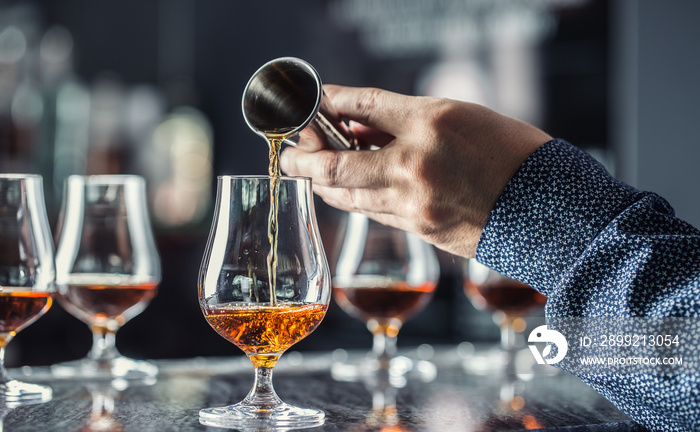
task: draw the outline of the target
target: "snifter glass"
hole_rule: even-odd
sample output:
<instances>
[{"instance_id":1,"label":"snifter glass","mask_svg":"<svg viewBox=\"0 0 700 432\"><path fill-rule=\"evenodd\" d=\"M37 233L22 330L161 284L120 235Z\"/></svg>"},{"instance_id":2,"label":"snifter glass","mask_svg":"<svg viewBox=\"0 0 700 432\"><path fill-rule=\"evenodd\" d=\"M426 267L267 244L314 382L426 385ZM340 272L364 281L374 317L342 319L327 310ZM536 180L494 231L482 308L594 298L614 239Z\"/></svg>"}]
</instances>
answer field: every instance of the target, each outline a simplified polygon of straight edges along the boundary
<instances>
[{"instance_id":1,"label":"snifter glass","mask_svg":"<svg viewBox=\"0 0 700 432\"><path fill-rule=\"evenodd\" d=\"M496 358L487 355L483 362L487 373L493 372L494 366L504 366L503 370L507 374L514 374L518 372L516 357L520 348L516 342L516 334L522 331L526 325L525 319L529 314L538 313L542 310L546 301L546 297L526 284L508 277L478 262L474 259L464 260L463 268L464 276L464 291L467 297L475 308L490 313L495 323L500 328L500 349L495 352ZM477 362L473 362L466 368L478 372L483 368Z\"/></svg>"},{"instance_id":2,"label":"snifter glass","mask_svg":"<svg viewBox=\"0 0 700 432\"><path fill-rule=\"evenodd\" d=\"M215 214L201 266L198 284L199 303L205 318L217 333L240 348L250 359L255 369L255 381L252 389L242 402L233 405L200 410L200 423L214 426L260 429L301 428L323 425L325 414L319 409L294 407L281 401L272 387L272 371L280 356L290 347L311 333L324 318L330 301L330 275L315 217L310 178L255 176L220 176L218 182Z\"/></svg>"},{"instance_id":3,"label":"snifter glass","mask_svg":"<svg viewBox=\"0 0 700 432\"><path fill-rule=\"evenodd\" d=\"M40 175L18 174L0 174L0 401L7 407L22 403L32 403L50 400L52 396L52 390L46 386L21 382L10 378L3 365L5 347L18 332L35 321L51 307L55 284L54 250L44 201L42 179Z\"/></svg>"},{"instance_id":4,"label":"snifter glass","mask_svg":"<svg viewBox=\"0 0 700 432\"><path fill-rule=\"evenodd\" d=\"M146 201L145 180L137 175L96 175L92 176L70 176L65 182L65 193L57 230L58 242L56 258L58 301L70 313L87 324L93 333L92 348L86 357L80 360L54 365L52 370L58 375L66 376L139 379L157 375L157 367L153 362L128 358L120 354L116 346L116 332L129 320L143 311L156 294L161 277L160 262L149 219Z\"/></svg>"},{"instance_id":5,"label":"snifter glass","mask_svg":"<svg viewBox=\"0 0 700 432\"><path fill-rule=\"evenodd\" d=\"M340 380L354 380L377 370L392 369L392 375L402 375L413 367L409 358L396 358L396 344L399 331L405 322L423 309L431 299L436 288L439 276L439 263L433 247L412 234L377 222L359 213L350 213L343 243L333 278L333 295L337 304L348 314L364 322L373 336L373 347L368 357L356 364L350 362L334 364L332 370L333 377Z\"/></svg>"}]
</instances>

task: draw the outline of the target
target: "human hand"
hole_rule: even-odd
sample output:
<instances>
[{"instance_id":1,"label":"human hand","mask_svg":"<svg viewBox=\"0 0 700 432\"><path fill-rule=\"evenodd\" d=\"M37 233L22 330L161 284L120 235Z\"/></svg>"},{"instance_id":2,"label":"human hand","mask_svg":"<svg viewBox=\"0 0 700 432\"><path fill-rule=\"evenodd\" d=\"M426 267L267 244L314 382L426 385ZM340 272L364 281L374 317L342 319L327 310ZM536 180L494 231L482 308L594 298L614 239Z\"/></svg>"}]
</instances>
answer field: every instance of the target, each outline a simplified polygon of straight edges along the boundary
<instances>
[{"instance_id":1,"label":"human hand","mask_svg":"<svg viewBox=\"0 0 700 432\"><path fill-rule=\"evenodd\" d=\"M289 175L299 175L312 177L315 192L327 203L342 210L363 213L379 222L411 232L442 249L460 256L473 257L482 230L490 212L504 187L526 158L538 147L551 139L549 135L531 125L499 114L483 106L441 98L408 96L372 88L356 88L328 85L324 89L341 116L350 121L350 126L364 149L373 146L377 150L339 151L323 148L320 142L302 133L299 146L286 148L281 155L281 169Z\"/></svg>"}]
</instances>

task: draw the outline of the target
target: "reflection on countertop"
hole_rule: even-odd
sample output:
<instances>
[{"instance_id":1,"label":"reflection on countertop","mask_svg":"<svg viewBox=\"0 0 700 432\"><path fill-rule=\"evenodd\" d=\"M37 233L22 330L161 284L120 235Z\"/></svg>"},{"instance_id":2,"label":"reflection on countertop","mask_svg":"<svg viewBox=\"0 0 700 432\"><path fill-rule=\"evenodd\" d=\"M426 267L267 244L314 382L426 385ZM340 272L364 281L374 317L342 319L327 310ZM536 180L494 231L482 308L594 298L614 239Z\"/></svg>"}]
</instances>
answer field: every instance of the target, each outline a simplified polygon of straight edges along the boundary
<instances>
[{"instance_id":1,"label":"reflection on countertop","mask_svg":"<svg viewBox=\"0 0 700 432\"><path fill-rule=\"evenodd\" d=\"M396 381L388 377L337 382L331 375L331 366L340 359L356 358L365 355L365 351L309 353L290 352L284 355L276 368L275 386L279 395L289 403L323 409L327 414L325 423L314 431L375 431L390 432L499 431L580 427L588 431L644 431L606 400L575 377L551 368L509 378L500 373L475 373L467 366L494 346L461 346L419 347L401 351L408 368L428 360L437 367L437 374L428 379L412 378ZM54 398L47 403L9 408L2 412L4 431L49 431L104 430L127 431L217 431L199 423L198 412L200 408L237 402L248 393L253 379L253 369L246 357L239 356L158 361L160 372L158 378L147 381L82 381L55 378L48 367L14 369L9 373L26 380L47 383L54 389Z\"/></svg>"}]
</instances>

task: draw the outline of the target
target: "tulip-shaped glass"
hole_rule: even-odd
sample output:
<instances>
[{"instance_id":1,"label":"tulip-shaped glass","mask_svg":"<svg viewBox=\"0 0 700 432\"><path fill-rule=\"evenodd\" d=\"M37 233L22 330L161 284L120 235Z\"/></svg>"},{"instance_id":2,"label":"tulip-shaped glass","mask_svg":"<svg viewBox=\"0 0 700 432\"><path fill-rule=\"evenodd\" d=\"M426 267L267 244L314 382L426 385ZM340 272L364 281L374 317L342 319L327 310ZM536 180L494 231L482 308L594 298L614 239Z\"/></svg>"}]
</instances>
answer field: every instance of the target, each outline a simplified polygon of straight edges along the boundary
<instances>
[{"instance_id":1,"label":"tulip-shaped glass","mask_svg":"<svg viewBox=\"0 0 700 432\"><path fill-rule=\"evenodd\" d=\"M311 180L306 178L220 176L218 181L215 213L199 276L198 293L201 309L207 321L217 333L240 348L250 359L255 369L255 381L252 389L242 402L233 405L200 410L200 422L207 425L256 429L301 428L323 425L325 414L319 409L294 407L281 401L272 387L272 371L278 359L288 348L308 335L319 325L326 313L331 297L330 273L320 238L313 206Z\"/></svg>"},{"instance_id":2,"label":"tulip-shaped glass","mask_svg":"<svg viewBox=\"0 0 700 432\"><path fill-rule=\"evenodd\" d=\"M10 174L0 174L0 402L6 407L22 403L44 402L51 399L52 391L49 387L14 380L9 377L3 363L6 346L19 331L34 322L50 308L55 285L54 250L44 201L42 179L40 175Z\"/></svg>"},{"instance_id":3,"label":"tulip-shaped glass","mask_svg":"<svg viewBox=\"0 0 700 432\"><path fill-rule=\"evenodd\" d=\"M493 365L503 365L505 374L517 373L516 366L516 356L520 348L516 340L516 335L524 330L526 324L524 320L530 314L541 312L546 302L546 297L526 284L510 278L481 264L474 259L467 259L464 264L464 292L475 308L489 313L500 330L500 350L496 353L497 357L502 357L500 362L493 359L487 359L488 373L493 372ZM474 364L475 369L481 369L478 365Z\"/></svg>"},{"instance_id":4,"label":"tulip-shaped glass","mask_svg":"<svg viewBox=\"0 0 700 432\"><path fill-rule=\"evenodd\" d=\"M156 295L161 276L160 262L149 220L144 178L134 175L97 175L93 176L70 176L65 182L65 194L59 219L56 265L59 303L70 313L87 324L94 335L92 347L86 358L53 366L56 375L84 377L140 379L158 374L154 362L126 358L116 348L116 332L130 319L142 312Z\"/></svg>"},{"instance_id":5,"label":"tulip-shaped glass","mask_svg":"<svg viewBox=\"0 0 700 432\"><path fill-rule=\"evenodd\" d=\"M332 372L336 379L349 380L377 370L390 368L395 357L397 336L404 322L423 309L433 296L439 276L439 264L433 247L411 234L379 223L359 213L350 213L343 243L333 278L333 293L336 303L348 314L364 322L373 336L373 348L369 356L358 365L348 364L335 364ZM401 367L405 367L406 362L400 362Z\"/></svg>"}]
</instances>

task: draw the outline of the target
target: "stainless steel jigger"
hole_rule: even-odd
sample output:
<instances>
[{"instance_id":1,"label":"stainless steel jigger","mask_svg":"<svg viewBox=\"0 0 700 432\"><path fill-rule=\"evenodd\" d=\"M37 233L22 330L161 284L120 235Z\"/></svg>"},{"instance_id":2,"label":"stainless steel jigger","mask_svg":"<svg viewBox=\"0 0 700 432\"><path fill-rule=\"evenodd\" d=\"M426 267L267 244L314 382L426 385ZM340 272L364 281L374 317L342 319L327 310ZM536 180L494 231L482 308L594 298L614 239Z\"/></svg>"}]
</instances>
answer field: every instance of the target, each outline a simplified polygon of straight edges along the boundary
<instances>
[{"instance_id":1,"label":"stainless steel jigger","mask_svg":"<svg viewBox=\"0 0 700 432\"><path fill-rule=\"evenodd\" d=\"M268 62L258 69L251 77L244 90L242 100L242 108L244 120L255 133L264 137L275 136L286 136L285 143L295 145L299 142L299 132L305 129L332 148L340 150L356 149L356 140L353 133L342 120L323 91L321 79L317 71L308 62L292 57L282 57Z\"/></svg>"}]
</instances>

